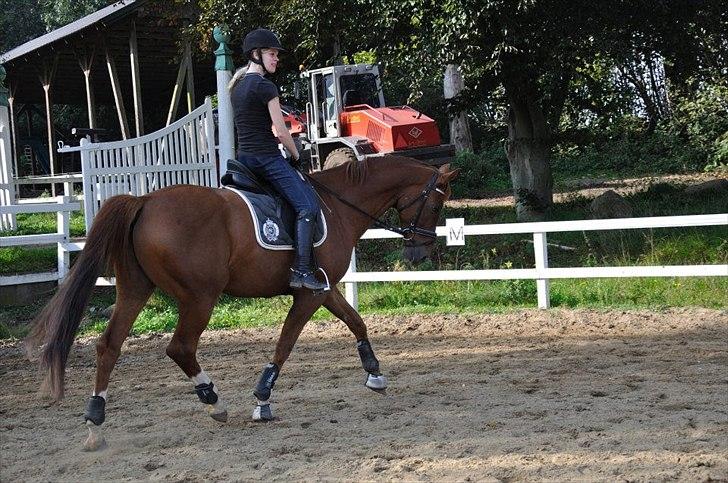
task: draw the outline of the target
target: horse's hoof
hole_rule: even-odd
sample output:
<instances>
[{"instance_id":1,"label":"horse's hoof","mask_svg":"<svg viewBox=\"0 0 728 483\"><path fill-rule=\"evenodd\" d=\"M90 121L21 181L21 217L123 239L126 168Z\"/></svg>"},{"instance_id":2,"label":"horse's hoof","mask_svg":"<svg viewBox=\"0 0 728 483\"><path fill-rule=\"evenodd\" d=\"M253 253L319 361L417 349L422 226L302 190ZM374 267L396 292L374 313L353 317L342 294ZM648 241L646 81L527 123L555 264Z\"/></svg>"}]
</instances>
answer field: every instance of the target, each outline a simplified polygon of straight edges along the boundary
<instances>
[{"instance_id":1,"label":"horse's hoof","mask_svg":"<svg viewBox=\"0 0 728 483\"><path fill-rule=\"evenodd\" d=\"M209 413L210 417L216 421L224 423L227 422L228 416L228 414L226 410L221 410L223 411L210 411Z\"/></svg>"},{"instance_id":2,"label":"horse's hoof","mask_svg":"<svg viewBox=\"0 0 728 483\"><path fill-rule=\"evenodd\" d=\"M369 373L365 385L366 387L374 391L382 394L386 392L387 384L387 380L385 376L381 375L376 375Z\"/></svg>"},{"instance_id":3,"label":"horse's hoof","mask_svg":"<svg viewBox=\"0 0 728 483\"><path fill-rule=\"evenodd\" d=\"M228 414L225 406L219 402L214 404L207 405L207 411L210 417L216 421L224 423L227 422Z\"/></svg>"},{"instance_id":4,"label":"horse's hoof","mask_svg":"<svg viewBox=\"0 0 728 483\"><path fill-rule=\"evenodd\" d=\"M100 427L95 425L89 420L86 424L89 430L89 434L83 446L84 451L97 451L103 449L107 446L106 442Z\"/></svg>"},{"instance_id":5,"label":"horse's hoof","mask_svg":"<svg viewBox=\"0 0 728 483\"><path fill-rule=\"evenodd\" d=\"M254 421L271 421L274 419L270 405L269 403L264 405L257 405L253 412L252 417Z\"/></svg>"}]
</instances>

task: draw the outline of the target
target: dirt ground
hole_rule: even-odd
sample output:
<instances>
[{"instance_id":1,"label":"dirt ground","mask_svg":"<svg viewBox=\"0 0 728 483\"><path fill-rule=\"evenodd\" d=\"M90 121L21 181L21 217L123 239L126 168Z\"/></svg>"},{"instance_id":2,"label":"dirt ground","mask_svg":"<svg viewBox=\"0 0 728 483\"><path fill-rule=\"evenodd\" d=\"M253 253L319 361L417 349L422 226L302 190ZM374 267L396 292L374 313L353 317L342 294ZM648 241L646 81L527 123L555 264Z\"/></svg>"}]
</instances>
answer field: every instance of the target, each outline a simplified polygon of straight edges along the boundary
<instances>
[{"instance_id":1,"label":"dirt ground","mask_svg":"<svg viewBox=\"0 0 728 483\"><path fill-rule=\"evenodd\" d=\"M691 173L687 174L680 174L653 176L612 180L592 178L587 178L569 181L563 187L554 189L554 203L564 202L575 196L581 196L589 199L593 199L607 191L612 190L623 196L627 196L639 192L646 191L652 184L664 183L690 186L717 179L725 178L723 174L701 173ZM514 205L514 198L512 193L500 193L481 199L464 199L449 200L446 205L454 208L475 207L505 207Z\"/></svg>"},{"instance_id":2,"label":"dirt ground","mask_svg":"<svg viewBox=\"0 0 728 483\"><path fill-rule=\"evenodd\" d=\"M19 342L0 345L0 481L174 480L443 481L711 481L728 479L728 311L675 309L664 311L520 311L503 314L464 316L367 317L371 341L391 385L385 396L367 390L352 337L340 321L308 325L275 387L273 398L276 422L252 423L252 388L263 365L270 359L278 328L205 333L201 347L201 361L230 407L228 423L218 424L204 413L190 383L164 353L169 334L129 338L112 377L105 427L109 448L92 454L81 450L87 432L81 421L94 370L94 338L79 341L70 355L66 399L54 406L37 396L38 377L34 366L23 358Z\"/></svg>"}]
</instances>

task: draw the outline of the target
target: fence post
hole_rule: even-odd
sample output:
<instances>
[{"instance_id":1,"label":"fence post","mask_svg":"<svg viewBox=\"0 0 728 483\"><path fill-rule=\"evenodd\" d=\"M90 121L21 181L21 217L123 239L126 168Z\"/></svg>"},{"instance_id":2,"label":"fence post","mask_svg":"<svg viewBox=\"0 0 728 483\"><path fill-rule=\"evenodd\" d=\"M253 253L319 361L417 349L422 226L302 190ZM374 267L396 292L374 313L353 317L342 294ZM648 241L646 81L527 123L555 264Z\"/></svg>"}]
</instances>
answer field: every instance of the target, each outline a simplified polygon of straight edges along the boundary
<instances>
[{"instance_id":1,"label":"fence post","mask_svg":"<svg viewBox=\"0 0 728 483\"><path fill-rule=\"evenodd\" d=\"M70 241L70 213L66 207L57 211L57 233L63 236L63 240L57 243L57 260L59 285L68 273L70 266L70 255L64 245ZM58 196L56 199L58 204L62 204L71 203L72 197L70 196Z\"/></svg>"},{"instance_id":2,"label":"fence post","mask_svg":"<svg viewBox=\"0 0 728 483\"><path fill-rule=\"evenodd\" d=\"M85 137L80 139L80 153L82 173L83 183L82 182L84 209L85 231L88 236L94 215L94 211L93 207L96 202L97 192L97 188L93 177L90 173L91 168L90 163L90 151L83 148L91 142Z\"/></svg>"},{"instance_id":3,"label":"fence post","mask_svg":"<svg viewBox=\"0 0 728 483\"><path fill-rule=\"evenodd\" d=\"M345 282L345 297L348 303L356 310L358 310L358 288L356 282ZM356 273L357 269L356 264L356 253L355 248L352 251L349 268L347 274Z\"/></svg>"},{"instance_id":4,"label":"fence post","mask_svg":"<svg viewBox=\"0 0 728 483\"><path fill-rule=\"evenodd\" d=\"M15 188L12 168L13 158L11 146L11 122L9 112L9 105L7 95L8 90L4 86L4 80L6 75L4 67L0 64L0 205L5 206L9 206L15 203ZM16 218L15 214L2 214L0 217L0 231L5 230L12 230L16 228Z\"/></svg>"},{"instance_id":5,"label":"fence post","mask_svg":"<svg viewBox=\"0 0 728 483\"><path fill-rule=\"evenodd\" d=\"M225 175L227 160L235 158L234 145L234 121L230 93L227 86L232 77L232 72L234 68L231 49L227 46L231 39L230 30L227 24L222 24L215 27L213 31L214 38L220 45L215 51L216 59L215 67L217 80L218 117L219 167L219 176Z\"/></svg>"},{"instance_id":6,"label":"fence post","mask_svg":"<svg viewBox=\"0 0 728 483\"><path fill-rule=\"evenodd\" d=\"M544 269L548 268L548 255L547 248L546 233L534 233L533 238L534 243L535 267L538 273L542 273ZM539 278L536 280L537 288L538 307L541 309L546 309L550 307L549 278Z\"/></svg>"}]
</instances>

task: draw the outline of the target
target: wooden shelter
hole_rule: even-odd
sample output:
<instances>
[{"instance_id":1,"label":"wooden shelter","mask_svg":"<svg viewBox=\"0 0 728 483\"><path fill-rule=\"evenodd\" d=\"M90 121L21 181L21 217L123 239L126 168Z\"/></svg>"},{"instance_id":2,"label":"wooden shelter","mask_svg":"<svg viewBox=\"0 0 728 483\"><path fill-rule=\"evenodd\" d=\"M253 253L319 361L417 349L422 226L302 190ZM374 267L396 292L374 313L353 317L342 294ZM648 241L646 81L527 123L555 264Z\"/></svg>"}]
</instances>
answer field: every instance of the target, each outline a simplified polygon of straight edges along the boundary
<instances>
[{"instance_id":1,"label":"wooden shelter","mask_svg":"<svg viewBox=\"0 0 728 483\"><path fill-rule=\"evenodd\" d=\"M18 145L18 115L26 111L30 122L30 105L42 105L46 120L47 150L51 176L57 173L57 143L52 112L54 103L85 106L88 124L80 127L109 129L115 136L108 140L138 136L169 124L178 117L178 113L190 112L208 95L216 91L213 55L199 60L193 57L189 42L184 39L181 26L189 23L196 16L191 3L182 9L168 0L122 0L0 55L0 63L6 67L12 128L15 175L19 176L17 159L22 147ZM98 112L101 105L113 107L117 121L112 125L98 125ZM178 106L184 98L186 110L180 110Z\"/></svg>"}]
</instances>

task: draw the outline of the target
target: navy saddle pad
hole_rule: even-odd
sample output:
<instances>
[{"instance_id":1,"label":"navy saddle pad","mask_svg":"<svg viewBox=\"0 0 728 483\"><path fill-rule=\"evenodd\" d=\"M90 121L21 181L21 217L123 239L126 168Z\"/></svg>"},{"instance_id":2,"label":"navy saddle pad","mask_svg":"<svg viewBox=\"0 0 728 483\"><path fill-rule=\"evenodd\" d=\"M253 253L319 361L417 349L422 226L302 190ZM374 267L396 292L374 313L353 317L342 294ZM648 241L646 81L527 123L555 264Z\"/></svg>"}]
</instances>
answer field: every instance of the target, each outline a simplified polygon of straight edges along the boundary
<instances>
[{"instance_id":1,"label":"navy saddle pad","mask_svg":"<svg viewBox=\"0 0 728 483\"><path fill-rule=\"evenodd\" d=\"M249 209L254 223L257 242L261 247L272 250L293 250L293 243L295 232L295 223L296 215L290 204L275 191L272 186L259 178L246 167L234 160L228 160L228 171L221 179L221 184L241 197ZM326 219L321 211L314 232L314 248L320 245L325 241L327 234Z\"/></svg>"}]
</instances>

